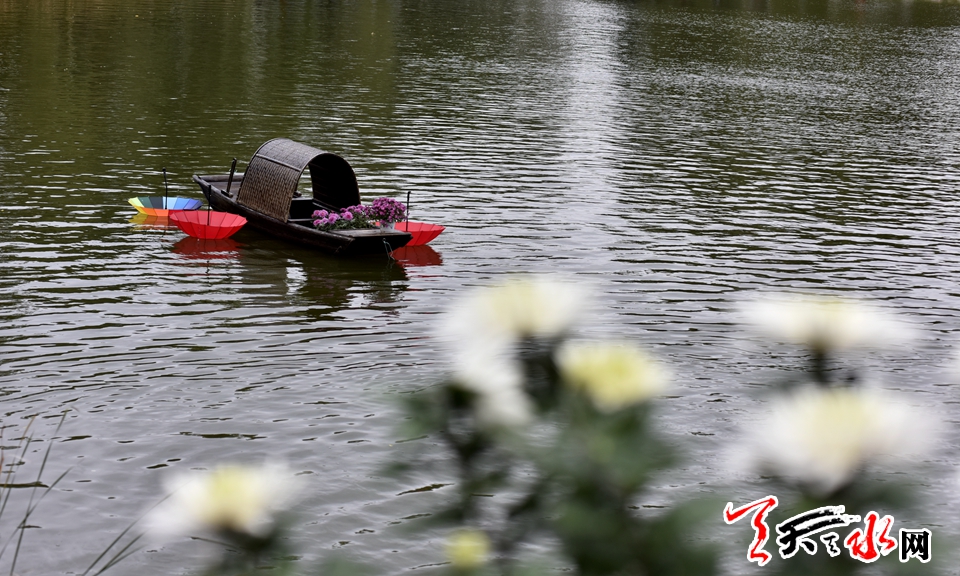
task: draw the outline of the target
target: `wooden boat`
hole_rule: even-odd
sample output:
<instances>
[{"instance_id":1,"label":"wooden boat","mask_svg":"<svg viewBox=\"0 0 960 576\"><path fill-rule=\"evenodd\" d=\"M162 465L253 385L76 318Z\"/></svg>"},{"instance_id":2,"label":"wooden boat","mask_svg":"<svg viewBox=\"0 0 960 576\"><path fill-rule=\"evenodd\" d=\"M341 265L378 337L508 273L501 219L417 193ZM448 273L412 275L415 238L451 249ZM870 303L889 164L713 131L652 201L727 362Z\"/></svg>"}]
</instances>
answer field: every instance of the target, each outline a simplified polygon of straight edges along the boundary
<instances>
[{"instance_id":1,"label":"wooden boat","mask_svg":"<svg viewBox=\"0 0 960 576\"><path fill-rule=\"evenodd\" d=\"M238 214L246 218L249 226L286 240L334 254L347 255L380 253L386 254L407 244L413 238L409 232L393 229L351 229L331 231L316 230L313 226L312 212L320 209L337 210L361 203L357 180L351 165L340 156L283 138L268 141L260 147L251 159L244 173L216 175L194 175L193 180L199 185L211 207L216 210ZM297 190L300 180L309 167L312 195L308 196Z\"/></svg>"}]
</instances>

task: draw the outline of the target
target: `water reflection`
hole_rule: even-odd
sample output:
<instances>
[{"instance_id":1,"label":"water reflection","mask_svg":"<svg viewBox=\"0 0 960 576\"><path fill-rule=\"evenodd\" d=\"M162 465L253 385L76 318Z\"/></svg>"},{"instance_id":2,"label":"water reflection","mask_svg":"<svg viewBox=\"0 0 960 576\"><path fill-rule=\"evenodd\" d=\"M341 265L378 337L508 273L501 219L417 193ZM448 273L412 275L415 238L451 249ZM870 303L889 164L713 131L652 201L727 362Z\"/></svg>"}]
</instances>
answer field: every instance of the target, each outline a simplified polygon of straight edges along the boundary
<instances>
[{"instance_id":1,"label":"water reflection","mask_svg":"<svg viewBox=\"0 0 960 576\"><path fill-rule=\"evenodd\" d=\"M167 216L153 216L138 212L128 221L135 226L135 230L177 229L173 222L171 222Z\"/></svg>"},{"instance_id":2,"label":"water reflection","mask_svg":"<svg viewBox=\"0 0 960 576\"><path fill-rule=\"evenodd\" d=\"M443 262L441 255L430 246L426 245L402 247L392 252L391 255L402 267L440 266Z\"/></svg>"},{"instance_id":3,"label":"water reflection","mask_svg":"<svg viewBox=\"0 0 960 576\"><path fill-rule=\"evenodd\" d=\"M237 237L241 244L239 252L239 289L253 299L288 302L308 316L325 316L344 309L396 303L408 285L409 279L403 267L389 258L379 255L349 259L331 257L314 250L300 248L254 231L242 231Z\"/></svg>"},{"instance_id":4,"label":"water reflection","mask_svg":"<svg viewBox=\"0 0 960 576\"><path fill-rule=\"evenodd\" d=\"M234 240L230 238L213 240L209 239L202 239L188 236L176 242L173 246L173 252L179 254L183 255L187 258L196 259L215 258L213 259L228 258L239 258L240 245Z\"/></svg>"}]
</instances>

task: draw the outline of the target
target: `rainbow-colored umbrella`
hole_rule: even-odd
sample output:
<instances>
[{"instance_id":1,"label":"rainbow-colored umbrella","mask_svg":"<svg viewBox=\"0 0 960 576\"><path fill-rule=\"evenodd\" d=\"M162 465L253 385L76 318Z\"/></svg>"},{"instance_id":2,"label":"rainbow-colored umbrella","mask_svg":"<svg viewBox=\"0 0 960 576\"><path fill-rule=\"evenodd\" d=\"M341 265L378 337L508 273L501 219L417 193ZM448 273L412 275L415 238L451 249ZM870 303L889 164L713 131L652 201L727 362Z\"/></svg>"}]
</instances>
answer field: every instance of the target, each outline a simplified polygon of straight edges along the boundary
<instances>
[{"instance_id":1,"label":"rainbow-colored umbrella","mask_svg":"<svg viewBox=\"0 0 960 576\"><path fill-rule=\"evenodd\" d=\"M127 201L140 212L149 216L162 217L168 216L172 213L190 210L196 210L202 206L201 200L179 197L134 197Z\"/></svg>"},{"instance_id":2,"label":"rainbow-colored umbrella","mask_svg":"<svg viewBox=\"0 0 960 576\"><path fill-rule=\"evenodd\" d=\"M162 217L166 217L175 212L190 210L196 210L202 205L201 201L194 199L176 197L170 198L168 195L166 173L165 167L163 168L164 188L164 197L138 197L129 199L128 202L136 208L138 212L151 216Z\"/></svg>"}]
</instances>

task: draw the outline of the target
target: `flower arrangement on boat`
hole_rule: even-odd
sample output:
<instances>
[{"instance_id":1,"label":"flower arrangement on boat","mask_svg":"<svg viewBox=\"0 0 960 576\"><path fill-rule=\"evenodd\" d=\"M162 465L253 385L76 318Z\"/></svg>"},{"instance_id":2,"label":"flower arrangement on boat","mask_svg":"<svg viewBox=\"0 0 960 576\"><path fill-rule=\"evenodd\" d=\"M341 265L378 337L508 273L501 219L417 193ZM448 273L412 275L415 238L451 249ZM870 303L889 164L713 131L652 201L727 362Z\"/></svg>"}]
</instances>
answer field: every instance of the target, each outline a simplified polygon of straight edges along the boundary
<instances>
[{"instance_id":1,"label":"flower arrangement on boat","mask_svg":"<svg viewBox=\"0 0 960 576\"><path fill-rule=\"evenodd\" d=\"M314 227L323 230L333 230L367 228L372 228L373 224L369 215L369 208L361 205L357 205L343 208L338 212L323 210L316 211L312 214Z\"/></svg>"},{"instance_id":2,"label":"flower arrangement on boat","mask_svg":"<svg viewBox=\"0 0 960 576\"><path fill-rule=\"evenodd\" d=\"M343 208L338 211L318 210L313 212L312 216L314 228L327 231L333 230L375 228L378 222L380 226L391 225L404 219L406 215L406 207L403 203L385 197L375 199L370 206L356 205Z\"/></svg>"},{"instance_id":3,"label":"flower arrangement on boat","mask_svg":"<svg viewBox=\"0 0 960 576\"><path fill-rule=\"evenodd\" d=\"M393 199L385 197L381 197L374 200L371 205L368 213L370 218L385 223L395 223L404 219L406 215L406 206L402 203Z\"/></svg>"}]
</instances>

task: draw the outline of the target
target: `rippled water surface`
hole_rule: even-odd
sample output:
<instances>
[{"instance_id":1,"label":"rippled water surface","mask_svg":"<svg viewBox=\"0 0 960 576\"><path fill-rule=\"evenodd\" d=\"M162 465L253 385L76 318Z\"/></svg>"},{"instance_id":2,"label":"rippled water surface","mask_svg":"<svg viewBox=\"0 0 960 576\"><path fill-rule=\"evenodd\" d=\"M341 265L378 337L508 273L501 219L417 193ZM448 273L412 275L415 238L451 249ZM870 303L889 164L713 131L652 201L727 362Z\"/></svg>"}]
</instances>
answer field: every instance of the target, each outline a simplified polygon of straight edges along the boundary
<instances>
[{"instance_id":1,"label":"rippled water surface","mask_svg":"<svg viewBox=\"0 0 960 576\"><path fill-rule=\"evenodd\" d=\"M437 471L399 481L381 473L398 448L396 401L401 394L429 384L445 371L442 347L433 333L438 313L466 289L518 271L563 273L596 286L596 310L583 332L639 340L672 366L676 392L661 402L663 430L688 444L689 463L648 502L663 505L678 491L711 492L727 499L763 496L731 482L718 454L734 440L739 425L756 417L763 381L801 361L771 344L745 344L734 316L736 304L764 290L807 290L868 298L899 311L921 328L915 344L862 359L888 388L903 389L914 404L954 422L960 414L949 368L960 326L960 221L956 191L960 178L960 9L956 4L776 0L663 3L573 0L415 1L381 2L108 0L28 2L0 0L0 407L8 446L36 414L32 430L43 441L22 469L35 474L41 450L53 441L49 478L70 471L36 511L19 563L20 574L79 574L116 534L159 498L161 481L173 473L229 461L285 460L303 475L311 496L299 521L298 545L309 560L338 548L397 573L443 561L439 536L410 538L403 528L445 496L444 490L408 491L451 481ZM448 227L428 250L399 259L336 260L245 230L214 248L199 246L172 227L136 220L126 198L162 192L165 166L172 193L200 198L191 174L225 172L233 156L243 165L263 141L281 135L345 156L356 169L364 200L412 195L413 217ZM123 573L181 573L196 563L199 545L189 541L144 549L123 562ZM934 461L949 470L960 458L949 436ZM929 480L928 494L951 502L950 486ZM943 510L931 510L926 525L951 524ZM65 408L69 413L59 433L53 431Z\"/></svg>"}]
</instances>

